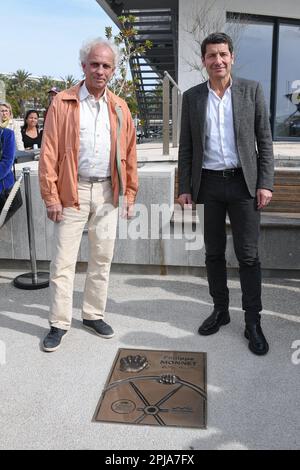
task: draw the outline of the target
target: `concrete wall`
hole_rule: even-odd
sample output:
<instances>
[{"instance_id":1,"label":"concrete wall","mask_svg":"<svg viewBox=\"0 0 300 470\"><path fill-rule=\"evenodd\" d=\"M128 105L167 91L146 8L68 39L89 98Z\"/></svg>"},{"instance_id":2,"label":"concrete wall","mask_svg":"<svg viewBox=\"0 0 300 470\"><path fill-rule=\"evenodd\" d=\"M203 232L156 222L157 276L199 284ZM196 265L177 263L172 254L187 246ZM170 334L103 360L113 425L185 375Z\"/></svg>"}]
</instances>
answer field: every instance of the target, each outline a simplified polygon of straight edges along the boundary
<instances>
[{"instance_id":1,"label":"concrete wall","mask_svg":"<svg viewBox=\"0 0 300 470\"><path fill-rule=\"evenodd\" d=\"M201 224L192 222L192 216L188 219L184 229L184 236L180 236L183 231L180 211L178 219L171 223L168 218L160 224L162 236L151 238L150 233L154 221L150 220L151 206L164 204L170 208L170 216L173 208L174 190L175 163L148 163L139 168L139 189L137 204L142 204L148 212L147 220L142 223L147 225L147 236L143 239L123 239L117 238L113 263L120 265L143 265L197 267L203 267L205 263ZM262 266L266 269L300 269L300 219L279 219L274 215L263 215L260 248ZM52 249L53 223L47 219L43 202L40 196L37 173L37 162L31 162L24 165L18 165L17 173L21 171L22 166L30 166L32 169L30 178L35 232L36 255L37 260L46 261L52 258ZM0 266L1 260L30 260L29 255L25 201L23 206L15 215L0 231ZM230 267L236 267L237 263L234 253L231 232L228 226L227 262ZM88 261L88 246L87 233L84 232L78 256L78 261ZM197 238L197 246L195 246L195 230Z\"/></svg>"},{"instance_id":2,"label":"concrete wall","mask_svg":"<svg viewBox=\"0 0 300 470\"><path fill-rule=\"evenodd\" d=\"M150 216L151 210L151 205L159 205L166 204L170 209L170 219L174 201L175 163L149 163L139 167L139 190L136 204L141 204L148 214L147 222L148 228L148 235L146 239L116 239L114 262L130 264L160 264L161 255L159 238L152 240L150 236L151 224ZM53 223L47 218L45 208L40 194L37 171L38 162L27 162L29 163L16 165L17 177L21 172L23 167L31 167L30 179L35 233L36 260L50 260L52 256ZM24 185L22 184L23 199L24 203L22 207L7 224L0 229L0 259L29 260L29 255L25 200L24 191ZM84 231L77 261L88 261L88 249L87 232Z\"/></svg>"},{"instance_id":3,"label":"concrete wall","mask_svg":"<svg viewBox=\"0 0 300 470\"><path fill-rule=\"evenodd\" d=\"M196 60L201 61L200 56L196 57L194 51L197 47L192 35L187 33L191 28L194 19L198 11L203 11L203 6L209 4L214 4L213 8L211 8L205 18L205 23L212 26L208 33L213 32L218 24L218 29L223 29L226 19L226 11L253 14L282 17L287 18L300 19L300 0L267 0L263 1L259 0L218 0L215 2L212 0L179 0L179 77L178 82L182 92L201 81L201 74L195 71L191 71L191 67L187 64Z\"/></svg>"}]
</instances>

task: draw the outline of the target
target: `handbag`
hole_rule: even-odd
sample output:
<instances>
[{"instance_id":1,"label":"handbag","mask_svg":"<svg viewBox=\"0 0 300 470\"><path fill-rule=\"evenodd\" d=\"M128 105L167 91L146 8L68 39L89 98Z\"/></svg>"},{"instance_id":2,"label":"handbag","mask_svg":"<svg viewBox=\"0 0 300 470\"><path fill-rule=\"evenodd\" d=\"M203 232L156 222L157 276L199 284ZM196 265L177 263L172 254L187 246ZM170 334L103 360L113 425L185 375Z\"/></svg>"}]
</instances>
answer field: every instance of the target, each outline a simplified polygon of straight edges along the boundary
<instances>
[{"instance_id":1,"label":"handbag","mask_svg":"<svg viewBox=\"0 0 300 470\"><path fill-rule=\"evenodd\" d=\"M8 189L3 189L0 195L0 228L11 218L22 205L23 203L20 185L22 178L22 176L16 181L15 166L14 164L13 168L15 183L12 188ZM2 132L0 135L0 161L2 157L2 141L1 143Z\"/></svg>"}]
</instances>

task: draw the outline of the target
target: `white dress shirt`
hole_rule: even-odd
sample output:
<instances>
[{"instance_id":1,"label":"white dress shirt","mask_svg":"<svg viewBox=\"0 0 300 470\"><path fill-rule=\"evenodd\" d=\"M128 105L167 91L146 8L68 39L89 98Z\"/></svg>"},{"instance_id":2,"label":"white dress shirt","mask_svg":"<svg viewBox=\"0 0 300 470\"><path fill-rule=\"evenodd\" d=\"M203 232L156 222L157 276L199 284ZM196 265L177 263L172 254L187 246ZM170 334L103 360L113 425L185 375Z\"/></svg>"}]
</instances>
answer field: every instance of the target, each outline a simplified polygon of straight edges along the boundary
<instances>
[{"instance_id":1,"label":"white dress shirt","mask_svg":"<svg viewBox=\"0 0 300 470\"><path fill-rule=\"evenodd\" d=\"M84 82L79 91L80 105L80 141L79 160L78 175L84 177L105 177L110 176L110 151L111 147L110 128L110 124L106 90L101 98L97 102L94 96L90 94Z\"/></svg>"},{"instance_id":2,"label":"white dress shirt","mask_svg":"<svg viewBox=\"0 0 300 470\"><path fill-rule=\"evenodd\" d=\"M212 89L208 80L207 85L209 90L207 108L206 125L205 148L204 152L203 169L220 170L239 167L241 166L235 140L233 117L231 83L221 99Z\"/></svg>"}]
</instances>

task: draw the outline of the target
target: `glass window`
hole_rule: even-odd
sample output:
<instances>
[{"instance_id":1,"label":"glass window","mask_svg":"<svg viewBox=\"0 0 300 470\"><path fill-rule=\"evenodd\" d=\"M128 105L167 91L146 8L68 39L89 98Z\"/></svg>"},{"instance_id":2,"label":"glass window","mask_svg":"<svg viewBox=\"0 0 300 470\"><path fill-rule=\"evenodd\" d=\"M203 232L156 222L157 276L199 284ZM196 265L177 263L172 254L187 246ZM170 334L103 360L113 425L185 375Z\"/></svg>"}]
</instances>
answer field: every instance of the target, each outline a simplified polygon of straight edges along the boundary
<instances>
[{"instance_id":1,"label":"glass window","mask_svg":"<svg viewBox=\"0 0 300 470\"><path fill-rule=\"evenodd\" d=\"M274 111L271 121L274 140L299 140L300 136L300 69L299 64L300 24L298 20L280 18L252 16L239 13L227 13L226 31L233 39L236 58L233 73L238 76L258 81L262 84L267 104Z\"/></svg>"},{"instance_id":2,"label":"glass window","mask_svg":"<svg viewBox=\"0 0 300 470\"><path fill-rule=\"evenodd\" d=\"M281 24L279 31L278 71L276 108L275 129L275 138L294 137L300 137L300 77L299 56L300 34L300 25L293 25Z\"/></svg>"},{"instance_id":3,"label":"glass window","mask_svg":"<svg viewBox=\"0 0 300 470\"><path fill-rule=\"evenodd\" d=\"M259 81L262 85L267 105L270 105L271 76L272 60L272 51L273 23L261 22L246 18L242 19L227 19L226 31L233 39L235 51L235 63L233 67L233 74L247 79Z\"/></svg>"}]
</instances>

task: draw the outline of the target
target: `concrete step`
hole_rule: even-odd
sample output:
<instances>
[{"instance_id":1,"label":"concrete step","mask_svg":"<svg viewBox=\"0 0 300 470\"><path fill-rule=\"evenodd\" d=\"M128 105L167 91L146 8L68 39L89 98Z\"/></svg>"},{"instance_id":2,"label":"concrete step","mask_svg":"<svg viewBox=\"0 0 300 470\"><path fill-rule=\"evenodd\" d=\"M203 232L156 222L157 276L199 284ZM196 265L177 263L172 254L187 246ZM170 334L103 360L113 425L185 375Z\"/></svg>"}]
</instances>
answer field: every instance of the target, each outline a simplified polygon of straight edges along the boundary
<instances>
[{"instance_id":1,"label":"concrete step","mask_svg":"<svg viewBox=\"0 0 300 470\"><path fill-rule=\"evenodd\" d=\"M261 225L264 226L270 225L275 226L280 226L284 227L291 226L300 227L300 213L270 212L264 211L261 215ZM171 220L171 224L182 224L183 222L187 223L198 224L200 223L198 215L196 209L191 210L187 210L183 216L183 210L176 204ZM230 221L228 215L226 218L226 224L230 227Z\"/></svg>"}]
</instances>

